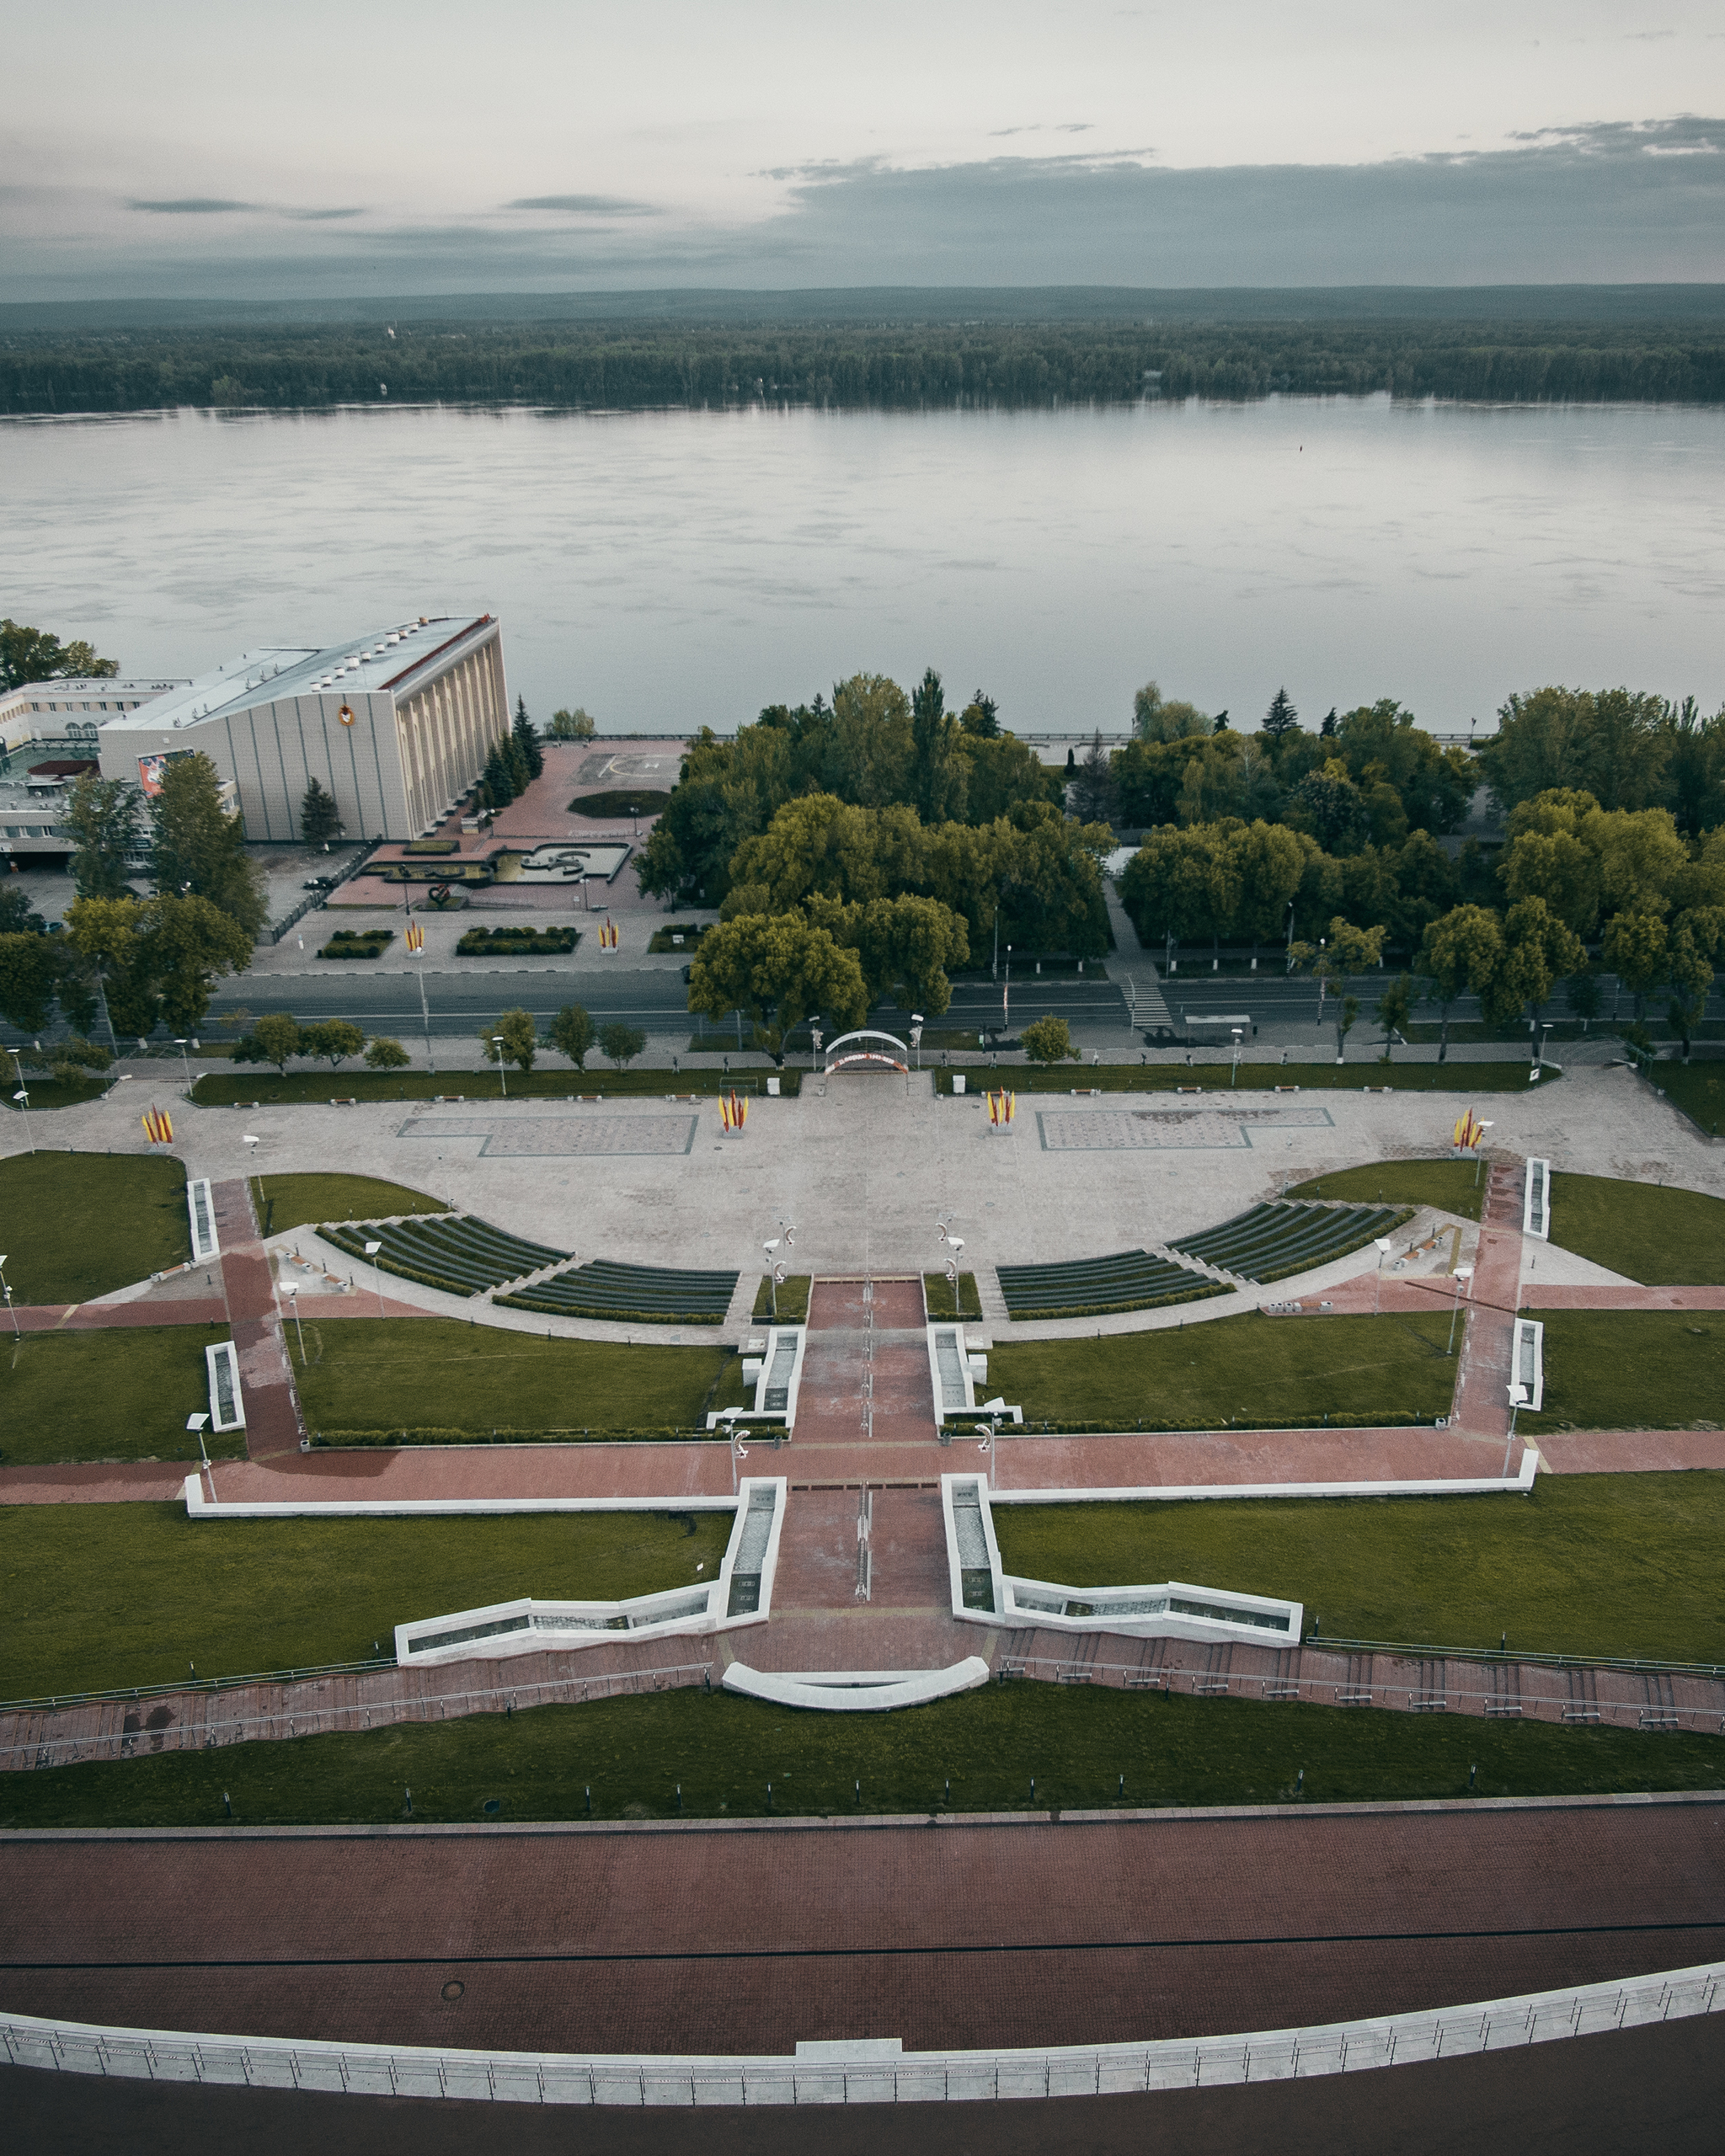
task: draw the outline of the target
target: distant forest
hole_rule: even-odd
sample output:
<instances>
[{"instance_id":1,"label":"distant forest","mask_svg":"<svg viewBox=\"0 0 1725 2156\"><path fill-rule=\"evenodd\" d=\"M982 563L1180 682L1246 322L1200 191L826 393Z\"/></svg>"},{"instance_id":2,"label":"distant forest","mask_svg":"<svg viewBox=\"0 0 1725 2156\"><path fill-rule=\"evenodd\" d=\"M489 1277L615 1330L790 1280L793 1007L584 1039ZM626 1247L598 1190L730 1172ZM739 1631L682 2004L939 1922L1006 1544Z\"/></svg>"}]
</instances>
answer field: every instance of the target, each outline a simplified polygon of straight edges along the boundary
<instances>
[{"instance_id":1,"label":"distant forest","mask_svg":"<svg viewBox=\"0 0 1725 2156\"><path fill-rule=\"evenodd\" d=\"M1725 403L1725 331L1712 324L1407 322L1361 323L932 323L687 327L656 323L477 325L402 321L394 325L10 334L0 338L0 411L11 415L136 411L179 407L299 409L384 403L521 404L579 408L720 407L754 402L843 408L1028 407L1134 401L1146 395L1247 401L1276 392L1510 402Z\"/></svg>"}]
</instances>

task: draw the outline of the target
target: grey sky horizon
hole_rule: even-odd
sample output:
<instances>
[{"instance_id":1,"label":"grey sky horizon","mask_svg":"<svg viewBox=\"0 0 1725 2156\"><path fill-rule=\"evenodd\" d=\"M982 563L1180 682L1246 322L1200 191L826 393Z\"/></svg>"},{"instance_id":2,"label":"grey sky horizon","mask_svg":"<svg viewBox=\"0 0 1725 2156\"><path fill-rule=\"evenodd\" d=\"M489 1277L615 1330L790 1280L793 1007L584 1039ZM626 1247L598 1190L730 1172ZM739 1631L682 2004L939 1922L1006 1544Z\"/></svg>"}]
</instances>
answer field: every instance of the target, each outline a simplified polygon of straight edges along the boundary
<instances>
[{"instance_id":1,"label":"grey sky horizon","mask_svg":"<svg viewBox=\"0 0 1725 2156\"><path fill-rule=\"evenodd\" d=\"M1462 0L1433 21L1350 0L1222 0L1206 11L1040 0L952 0L939 13L884 0L866 18L761 0L715 11L686 0L642 0L630 10L515 0L484 16L442 0L375 0L363 10L306 0L286 17L186 0L144 11L114 0L71 0L59 10L16 11L8 36L14 81L51 83L77 61L78 95L16 106L0 154L0 287L13 302L179 295L228 296L696 287L1097 284L1140 286L1713 282L1725 271L1725 21L1696 0L1632 16L1603 0Z\"/></svg>"}]
</instances>

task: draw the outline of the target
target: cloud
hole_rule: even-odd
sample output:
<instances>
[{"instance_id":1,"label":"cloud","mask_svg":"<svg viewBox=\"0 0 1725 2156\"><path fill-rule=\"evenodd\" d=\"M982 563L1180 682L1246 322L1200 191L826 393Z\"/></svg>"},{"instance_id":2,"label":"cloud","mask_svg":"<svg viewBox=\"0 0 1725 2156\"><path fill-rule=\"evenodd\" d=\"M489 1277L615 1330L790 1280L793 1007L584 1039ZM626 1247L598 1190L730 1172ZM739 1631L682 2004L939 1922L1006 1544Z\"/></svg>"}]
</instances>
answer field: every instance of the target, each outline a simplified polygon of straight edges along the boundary
<instances>
[{"instance_id":1,"label":"cloud","mask_svg":"<svg viewBox=\"0 0 1725 2156\"><path fill-rule=\"evenodd\" d=\"M511 211L568 212L590 216L657 216L662 214L655 205L621 198L595 195L563 195L514 200L504 206Z\"/></svg>"},{"instance_id":2,"label":"cloud","mask_svg":"<svg viewBox=\"0 0 1725 2156\"><path fill-rule=\"evenodd\" d=\"M319 222L350 220L362 216L366 213L362 207L338 207L323 209L285 209L279 214L290 221L300 222Z\"/></svg>"},{"instance_id":3,"label":"cloud","mask_svg":"<svg viewBox=\"0 0 1725 2156\"><path fill-rule=\"evenodd\" d=\"M258 211L263 205L243 201L213 198L194 197L161 200L129 200L127 205L131 211L163 215L205 215Z\"/></svg>"}]
</instances>

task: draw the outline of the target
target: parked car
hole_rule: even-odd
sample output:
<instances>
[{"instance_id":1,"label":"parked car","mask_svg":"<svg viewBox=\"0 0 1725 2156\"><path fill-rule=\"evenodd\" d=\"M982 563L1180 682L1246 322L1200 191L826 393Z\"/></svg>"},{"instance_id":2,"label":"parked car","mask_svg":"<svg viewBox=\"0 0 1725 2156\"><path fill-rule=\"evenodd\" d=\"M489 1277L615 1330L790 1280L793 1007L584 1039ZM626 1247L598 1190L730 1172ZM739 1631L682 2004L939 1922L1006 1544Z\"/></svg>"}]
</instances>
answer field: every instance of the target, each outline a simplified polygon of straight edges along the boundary
<instances>
[{"instance_id":1,"label":"parked car","mask_svg":"<svg viewBox=\"0 0 1725 2156\"><path fill-rule=\"evenodd\" d=\"M318 877L306 880L302 888L308 891L324 891L335 888L339 879L334 877Z\"/></svg>"}]
</instances>

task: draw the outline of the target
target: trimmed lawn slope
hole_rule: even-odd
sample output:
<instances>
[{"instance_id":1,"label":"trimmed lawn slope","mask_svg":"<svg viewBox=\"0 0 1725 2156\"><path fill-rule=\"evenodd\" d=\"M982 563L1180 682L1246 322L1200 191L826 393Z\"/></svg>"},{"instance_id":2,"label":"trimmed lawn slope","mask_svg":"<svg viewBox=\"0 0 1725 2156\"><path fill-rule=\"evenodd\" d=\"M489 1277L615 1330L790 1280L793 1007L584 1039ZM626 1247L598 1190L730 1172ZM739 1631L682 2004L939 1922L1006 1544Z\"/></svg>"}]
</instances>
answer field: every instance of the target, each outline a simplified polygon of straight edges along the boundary
<instances>
[{"instance_id":1,"label":"trimmed lawn slope","mask_svg":"<svg viewBox=\"0 0 1725 2156\"><path fill-rule=\"evenodd\" d=\"M1083 1424L1118 1428L1269 1427L1408 1422L1448 1414L1457 1362L1445 1353L1450 1318L1443 1313L1274 1319L1254 1312L1174 1327L1078 1341L997 1343L990 1361L990 1385L1024 1410L1026 1425Z\"/></svg>"},{"instance_id":2,"label":"trimmed lawn slope","mask_svg":"<svg viewBox=\"0 0 1725 2156\"><path fill-rule=\"evenodd\" d=\"M24 1334L0 1349L0 1464L13 1465L82 1461L198 1460L198 1445L184 1428L189 1415L210 1408L205 1348L232 1337L230 1326L218 1324ZM243 1430L206 1436L211 1458L244 1457Z\"/></svg>"},{"instance_id":3,"label":"trimmed lawn slope","mask_svg":"<svg viewBox=\"0 0 1725 2156\"><path fill-rule=\"evenodd\" d=\"M252 1177L252 1197L259 1222L265 1235L284 1232L304 1225L414 1214L439 1214L451 1209L443 1200L382 1177L340 1174L286 1173Z\"/></svg>"},{"instance_id":4,"label":"trimmed lawn slope","mask_svg":"<svg viewBox=\"0 0 1725 2156\"><path fill-rule=\"evenodd\" d=\"M627 1513L483 1518L192 1522L179 1502L0 1508L0 1561L8 1612L0 1694L19 1698L177 1682L193 1667L205 1678L360 1660L391 1652L394 1624L530 1594L549 1598L606 1598L672 1588L714 1574L730 1531L729 1513Z\"/></svg>"},{"instance_id":5,"label":"trimmed lawn slope","mask_svg":"<svg viewBox=\"0 0 1725 2156\"><path fill-rule=\"evenodd\" d=\"M0 1160L0 1248L6 1255L5 1277L17 1302L35 1305L88 1300L175 1266L190 1257L184 1167L179 1159L42 1151Z\"/></svg>"},{"instance_id":6,"label":"trimmed lawn slope","mask_svg":"<svg viewBox=\"0 0 1725 2156\"><path fill-rule=\"evenodd\" d=\"M1554 1171L1551 1184L1551 1241L1644 1285L1725 1284L1725 1200L1677 1187Z\"/></svg>"},{"instance_id":7,"label":"trimmed lawn slope","mask_svg":"<svg viewBox=\"0 0 1725 2156\"><path fill-rule=\"evenodd\" d=\"M999 1507L995 1516L1004 1565L1018 1574L1077 1587L1176 1581L1301 1600L1325 1635L1493 1650L1506 1630L1512 1646L1534 1652L1692 1662L1725 1661L1725 1600L1719 1593L1719 1550L1725 1546L1725 1473L1540 1476L1531 1496L1262 1500Z\"/></svg>"},{"instance_id":8,"label":"trimmed lawn slope","mask_svg":"<svg viewBox=\"0 0 1725 2156\"><path fill-rule=\"evenodd\" d=\"M227 1791L238 1826L398 1822L409 1785L416 1822L482 1822L486 1800L499 1801L503 1822L581 1817L589 1786L595 1817L673 1817L681 1782L684 1816L761 1816L769 1779L777 1814L926 1813L950 1801L954 1812L1027 1809L1033 1775L1040 1808L1285 1802L1302 1768L1305 1799L1316 1802L1457 1799L1468 1792L1490 1796L1717 1789L1725 1780L1725 1739L1634 1732L1143 1694L1030 1684L995 1686L921 1709L871 1716L809 1713L696 1689L283 1742L251 1743L0 1776L0 1828L222 1824Z\"/></svg>"},{"instance_id":9,"label":"trimmed lawn slope","mask_svg":"<svg viewBox=\"0 0 1725 2156\"><path fill-rule=\"evenodd\" d=\"M1478 1220L1485 1181L1483 1171L1473 1161L1443 1158L1423 1160L1391 1159L1330 1173L1293 1187L1284 1193L1288 1198L1338 1200L1433 1207L1467 1219Z\"/></svg>"},{"instance_id":10,"label":"trimmed lawn slope","mask_svg":"<svg viewBox=\"0 0 1725 2156\"><path fill-rule=\"evenodd\" d=\"M292 1342L297 1380L308 1429L385 1432L401 1428L455 1428L488 1439L493 1430L563 1431L691 1428L700 1419L707 1394L727 1359L724 1348L636 1346L557 1339L446 1319L349 1319L318 1321L308 1308L303 1318L308 1368L298 1369L298 1342Z\"/></svg>"},{"instance_id":11,"label":"trimmed lawn slope","mask_svg":"<svg viewBox=\"0 0 1725 2156\"><path fill-rule=\"evenodd\" d=\"M1544 1412L1520 1416L1517 1428L1532 1438L1542 1432L1570 1429L1716 1428L1725 1422L1725 1312L1556 1310L1530 1313L1544 1325Z\"/></svg>"}]
</instances>

